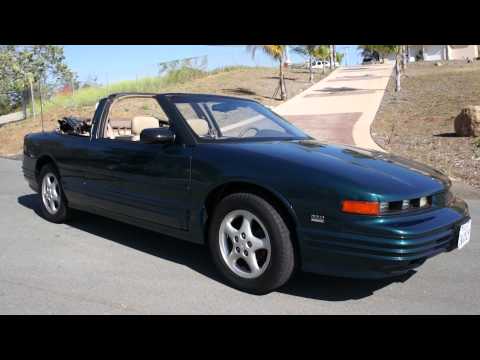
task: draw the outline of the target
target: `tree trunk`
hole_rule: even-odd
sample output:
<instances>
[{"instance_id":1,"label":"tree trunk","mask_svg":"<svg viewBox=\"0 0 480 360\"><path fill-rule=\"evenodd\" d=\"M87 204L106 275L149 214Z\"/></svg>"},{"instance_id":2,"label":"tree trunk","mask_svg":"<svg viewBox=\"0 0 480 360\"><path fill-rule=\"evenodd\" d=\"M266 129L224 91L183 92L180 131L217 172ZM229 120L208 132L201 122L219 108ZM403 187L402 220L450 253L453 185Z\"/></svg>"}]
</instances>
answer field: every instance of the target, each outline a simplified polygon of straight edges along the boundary
<instances>
[{"instance_id":1,"label":"tree trunk","mask_svg":"<svg viewBox=\"0 0 480 360\"><path fill-rule=\"evenodd\" d=\"M330 54L329 56L330 70L334 69L333 68L333 46L331 45L329 45Z\"/></svg>"},{"instance_id":2,"label":"tree trunk","mask_svg":"<svg viewBox=\"0 0 480 360\"><path fill-rule=\"evenodd\" d=\"M312 56L309 56L309 79L310 83L313 83L313 75L312 60Z\"/></svg>"},{"instance_id":3,"label":"tree trunk","mask_svg":"<svg viewBox=\"0 0 480 360\"><path fill-rule=\"evenodd\" d=\"M26 89L25 88L22 92L22 108L24 116L24 118L25 120L28 116L27 112L28 96L28 92L30 92Z\"/></svg>"},{"instance_id":4,"label":"tree trunk","mask_svg":"<svg viewBox=\"0 0 480 360\"><path fill-rule=\"evenodd\" d=\"M322 62L322 73L325 74L325 64L323 59Z\"/></svg>"},{"instance_id":5,"label":"tree trunk","mask_svg":"<svg viewBox=\"0 0 480 360\"><path fill-rule=\"evenodd\" d=\"M334 45L332 45L332 53L333 63L333 67L336 68L336 46Z\"/></svg>"},{"instance_id":6,"label":"tree trunk","mask_svg":"<svg viewBox=\"0 0 480 360\"><path fill-rule=\"evenodd\" d=\"M36 116L35 111L34 98L34 94L33 83L30 77L29 80L30 90L31 98L32 114L35 120Z\"/></svg>"},{"instance_id":7,"label":"tree trunk","mask_svg":"<svg viewBox=\"0 0 480 360\"><path fill-rule=\"evenodd\" d=\"M39 85L39 94L40 104L40 108L41 124L42 132L44 132L44 127L43 110L43 104L42 87L42 81L40 78Z\"/></svg>"},{"instance_id":8,"label":"tree trunk","mask_svg":"<svg viewBox=\"0 0 480 360\"><path fill-rule=\"evenodd\" d=\"M400 80L401 76L400 69L400 57L397 53L395 67L396 83L395 88L395 92L399 92L401 89L401 85Z\"/></svg>"},{"instance_id":9,"label":"tree trunk","mask_svg":"<svg viewBox=\"0 0 480 360\"><path fill-rule=\"evenodd\" d=\"M407 58L406 45L403 45L402 48L402 72L404 72L406 68L407 64Z\"/></svg>"},{"instance_id":10,"label":"tree trunk","mask_svg":"<svg viewBox=\"0 0 480 360\"><path fill-rule=\"evenodd\" d=\"M281 100L286 100L286 90L284 76L283 70L284 62L282 58L280 61L280 63L279 82L281 98Z\"/></svg>"}]
</instances>

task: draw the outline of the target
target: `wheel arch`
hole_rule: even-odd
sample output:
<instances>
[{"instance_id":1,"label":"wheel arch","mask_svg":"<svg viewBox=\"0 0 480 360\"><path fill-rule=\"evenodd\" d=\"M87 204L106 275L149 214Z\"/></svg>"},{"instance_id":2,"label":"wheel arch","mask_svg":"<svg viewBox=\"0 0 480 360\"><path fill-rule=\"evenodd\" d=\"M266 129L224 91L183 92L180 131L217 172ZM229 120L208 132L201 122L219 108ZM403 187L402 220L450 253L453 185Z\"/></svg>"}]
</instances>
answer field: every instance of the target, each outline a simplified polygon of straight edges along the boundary
<instances>
[{"instance_id":1,"label":"wheel arch","mask_svg":"<svg viewBox=\"0 0 480 360\"><path fill-rule=\"evenodd\" d=\"M299 243L297 237L297 217L293 208L289 201L277 192L267 187L246 181L232 181L217 186L210 191L207 196L204 203L204 207L207 216L205 226L205 239L208 239L208 231L213 212L216 204L218 204L222 199L231 194L244 192L256 195L268 202L277 210L285 221L290 232L298 264L301 260L299 256Z\"/></svg>"},{"instance_id":2,"label":"wheel arch","mask_svg":"<svg viewBox=\"0 0 480 360\"><path fill-rule=\"evenodd\" d=\"M40 156L36 162L35 167L35 176L38 182L40 181L39 177L42 167L46 165L46 164L50 164L54 167L57 172L58 173L59 173L59 169L53 157L47 154L45 154Z\"/></svg>"}]
</instances>

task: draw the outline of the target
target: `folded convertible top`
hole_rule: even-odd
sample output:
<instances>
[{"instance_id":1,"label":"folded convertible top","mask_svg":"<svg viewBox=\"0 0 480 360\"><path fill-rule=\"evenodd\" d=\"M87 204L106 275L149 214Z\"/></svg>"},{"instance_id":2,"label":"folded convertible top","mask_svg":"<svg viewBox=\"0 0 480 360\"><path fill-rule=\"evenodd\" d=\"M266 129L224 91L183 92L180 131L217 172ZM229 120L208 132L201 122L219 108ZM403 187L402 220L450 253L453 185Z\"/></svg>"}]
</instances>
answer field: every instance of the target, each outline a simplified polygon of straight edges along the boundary
<instances>
[{"instance_id":1,"label":"folded convertible top","mask_svg":"<svg viewBox=\"0 0 480 360\"><path fill-rule=\"evenodd\" d=\"M67 134L72 135L89 136L91 128L91 123L90 119L82 119L75 117L63 117L62 120L58 120L60 132Z\"/></svg>"}]
</instances>

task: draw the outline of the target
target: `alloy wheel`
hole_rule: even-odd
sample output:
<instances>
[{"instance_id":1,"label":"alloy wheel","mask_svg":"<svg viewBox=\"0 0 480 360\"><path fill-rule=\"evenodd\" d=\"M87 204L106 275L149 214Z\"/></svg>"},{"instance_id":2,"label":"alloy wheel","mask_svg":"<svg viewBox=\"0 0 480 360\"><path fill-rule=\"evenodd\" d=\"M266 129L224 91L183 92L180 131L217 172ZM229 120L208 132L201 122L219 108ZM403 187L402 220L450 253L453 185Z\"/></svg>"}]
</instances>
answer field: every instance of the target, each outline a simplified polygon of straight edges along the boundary
<instances>
[{"instance_id":1,"label":"alloy wheel","mask_svg":"<svg viewBox=\"0 0 480 360\"><path fill-rule=\"evenodd\" d=\"M55 215L59 211L61 203L61 199L60 188L58 180L53 173L47 173L44 177L42 183L42 200L44 205L46 209L51 215Z\"/></svg>"},{"instance_id":2,"label":"alloy wheel","mask_svg":"<svg viewBox=\"0 0 480 360\"><path fill-rule=\"evenodd\" d=\"M246 210L234 210L225 216L220 226L219 233L219 244L223 260L230 270L240 277L247 279L252 279L257 278L264 273L270 263L271 249L270 238L265 226L254 214Z\"/></svg>"}]
</instances>

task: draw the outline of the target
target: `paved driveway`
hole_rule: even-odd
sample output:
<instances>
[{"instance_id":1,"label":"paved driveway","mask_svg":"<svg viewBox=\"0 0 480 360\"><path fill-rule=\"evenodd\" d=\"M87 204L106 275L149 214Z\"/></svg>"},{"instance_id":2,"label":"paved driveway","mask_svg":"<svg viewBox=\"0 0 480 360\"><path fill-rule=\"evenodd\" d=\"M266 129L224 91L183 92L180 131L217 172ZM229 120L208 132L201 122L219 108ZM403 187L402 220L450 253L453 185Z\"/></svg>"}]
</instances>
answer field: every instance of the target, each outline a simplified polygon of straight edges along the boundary
<instances>
[{"instance_id":1,"label":"paved driveway","mask_svg":"<svg viewBox=\"0 0 480 360\"><path fill-rule=\"evenodd\" d=\"M393 64L376 64L360 66L341 67L303 92L275 108L277 112L318 140L359 146L360 147L381 150L371 137L370 132L370 126L379 107L393 69Z\"/></svg>"},{"instance_id":2,"label":"paved driveway","mask_svg":"<svg viewBox=\"0 0 480 360\"><path fill-rule=\"evenodd\" d=\"M305 274L301 274L280 291L264 296L249 295L230 288L220 281L212 265L206 248L169 238L114 221L86 214L79 214L68 224L57 225L47 222L37 215L40 200L26 185L21 174L19 161L0 159L0 314L194 314L411 314L480 313L480 200L469 200L473 217L473 239L463 250L437 256L429 261L415 273L397 280L367 281L341 279Z\"/></svg>"}]
</instances>

